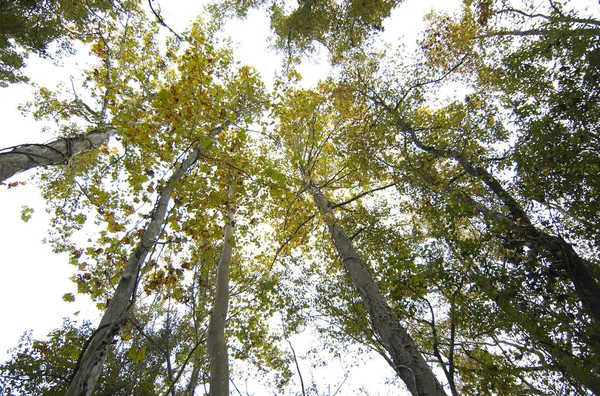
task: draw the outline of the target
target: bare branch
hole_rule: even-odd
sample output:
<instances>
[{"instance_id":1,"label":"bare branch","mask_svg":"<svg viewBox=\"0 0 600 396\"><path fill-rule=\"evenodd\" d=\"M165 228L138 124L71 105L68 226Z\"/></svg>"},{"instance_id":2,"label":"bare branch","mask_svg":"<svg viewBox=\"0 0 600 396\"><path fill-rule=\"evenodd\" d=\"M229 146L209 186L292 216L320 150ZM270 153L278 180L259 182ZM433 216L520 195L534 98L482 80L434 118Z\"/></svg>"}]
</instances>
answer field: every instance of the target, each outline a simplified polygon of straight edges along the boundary
<instances>
[{"instance_id":1,"label":"bare branch","mask_svg":"<svg viewBox=\"0 0 600 396\"><path fill-rule=\"evenodd\" d=\"M297 358L296 354L291 342L288 340L286 340L289 345L292 352L295 364L299 377L301 386L302 394L304 396L306 396L305 388L303 379L302 375Z\"/></svg>"},{"instance_id":2,"label":"bare branch","mask_svg":"<svg viewBox=\"0 0 600 396\"><path fill-rule=\"evenodd\" d=\"M331 209L333 209L344 206L366 195L372 194L373 193L377 191L379 191L395 186L395 183L390 183L390 184L376 188L373 189L359 194L343 202L336 204L332 205Z\"/></svg>"},{"instance_id":3,"label":"bare branch","mask_svg":"<svg viewBox=\"0 0 600 396\"><path fill-rule=\"evenodd\" d=\"M182 36L175 32L172 28L168 26L164 20L161 15L161 12L160 5L158 6L158 10L155 9L152 4L154 0L148 0L148 3L151 11L156 18L157 22L161 25L169 30L180 42L184 40Z\"/></svg>"}]
</instances>

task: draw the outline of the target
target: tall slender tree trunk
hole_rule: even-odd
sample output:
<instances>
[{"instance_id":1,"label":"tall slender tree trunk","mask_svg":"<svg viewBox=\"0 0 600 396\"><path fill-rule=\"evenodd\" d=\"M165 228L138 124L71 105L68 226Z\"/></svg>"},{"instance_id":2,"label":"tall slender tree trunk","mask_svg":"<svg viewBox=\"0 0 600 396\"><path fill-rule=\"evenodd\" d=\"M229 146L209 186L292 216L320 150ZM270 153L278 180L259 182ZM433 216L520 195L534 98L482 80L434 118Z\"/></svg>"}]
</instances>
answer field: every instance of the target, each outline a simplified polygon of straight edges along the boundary
<instances>
[{"instance_id":1,"label":"tall slender tree trunk","mask_svg":"<svg viewBox=\"0 0 600 396\"><path fill-rule=\"evenodd\" d=\"M171 176L160 194L150 220L136 248L130 256L123 272L116 290L99 325L90 338L81 354L72 379L66 394L68 396L87 396L91 395L99 377L110 346L126 320L126 316L133 303L134 294L138 281L139 271L146 258L148 252L153 246L159 234L164 221L172 194L177 184L191 166L196 162L200 155L200 146L196 146L188 155Z\"/></svg>"},{"instance_id":2,"label":"tall slender tree trunk","mask_svg":"<svg viewBox=\"0 0 600 396\"><path fill-rule=\"evenodd\" d=\"M186 396L194 396L195 390L198 384L201 366L200 368L200 360L196 358L194 358L192 371L190 375L190 379L186 388L186 390L184 394Z\"/></svg>"},{"instance_id":3,"label":"tall slender tree trunk","mask_svg":"<svg viewBox=\"0 0 600 396\"><path fill-rule=\"evenodd\" d=\"M216 282L216 293L210 318L207 337L207 345L210 364L210 396L229 396L229 368L227 342L225 335L225 326L228 309L229 297L229 272L232 254L232 249L231 240L233 237L233 211L232 206L233 192L233 188L230 182L229 188L226 214L226 223L224 229L223 247L221 253L217 269Z\"/></svg>"},{"instance_id":4,"label":"tall slender tree trunk","mask_svg":"<svg viewBox=\"0 0 600 396\"><path fill-rule=\"evenodd\" d=\"M45 144L25 144L10 148L8 151L0 152L0 182L4 181L16 174L38 166L65 164L74 156L83 152L104 145L116 132L115 128L110 127L98 128L86 134L67 138L60 138Z\"/></svg>"},{"instance_id":5,"label":"tall slender tree trunk","mask_svg":"<svg viewBox=\"0 0 600 396\"><path fill-rule=\"evenodd\" d=\"M528 215L516 199L502 185L491 173L481 166L477 165L458 153L446 150L441 150L425 145L418 140L413 130L409 128L408 132L416 147L439 158L447 158L455 160L467 173L483 182L487 187L507 208L512 218L511 225L512 230L520 235L528 246L536 251L543 251L547 252L556 268L564 271L570 279L581 302L583 307L596 322L600 324L600 287L598 283L600 268L592 262L581 257L575 250L572 245L563 239L540 230L532 223Z\"/></svg>"},{"instance_id":6,"label":"tall slender tree trunk","mask_svg":"<svg viewBox=\"0 0 600 396\"><path fill-rule=\"evenodd\" d=\"M346 272L357 289L368 312L371 323L386 350L390 354L394 369L398 375L404 382L413 396L436 396L446 395L445 392L408 333L403 327L383 296L378 286L365 264L354 249L352 241L337 222L334 215L331 204L312 181L308 180L304 182L320 211L323 215L333 242L341 259Z\"/></svg>"}]
</instances>

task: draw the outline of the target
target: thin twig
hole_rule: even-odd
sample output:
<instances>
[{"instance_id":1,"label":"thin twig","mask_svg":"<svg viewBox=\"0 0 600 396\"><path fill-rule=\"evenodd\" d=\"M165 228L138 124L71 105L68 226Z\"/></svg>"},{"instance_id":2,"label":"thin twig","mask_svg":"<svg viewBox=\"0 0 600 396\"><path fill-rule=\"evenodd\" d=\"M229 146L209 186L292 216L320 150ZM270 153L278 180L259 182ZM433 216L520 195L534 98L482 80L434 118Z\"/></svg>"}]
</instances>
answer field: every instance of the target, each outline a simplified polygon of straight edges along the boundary
<instances>
[{"instance_id":1,"label":"thin twig","mask_svg":"<svg viewBox=\"0 0 600 396\"><path fill-rule=\"evenodd\" d=\"M305 388L303 379L299 365L296 354L291 342L288 340L286 340L289 345L292 352L295 364L300 380L301 387L303 396L306 396Z\"/></svg>"},{"instance_id":2,"label":"thin twig","mask_svg":"<svg viewBox=\"0 0 600 396\"><path fill-rule=\"evenodd\" d=\"M355 196L343 202L336 204L331 207L333 209L344 206L366 195L382 190L395 186L395 183L390 183L390 184L366 191Z\"/></svg>"}]
</instances>

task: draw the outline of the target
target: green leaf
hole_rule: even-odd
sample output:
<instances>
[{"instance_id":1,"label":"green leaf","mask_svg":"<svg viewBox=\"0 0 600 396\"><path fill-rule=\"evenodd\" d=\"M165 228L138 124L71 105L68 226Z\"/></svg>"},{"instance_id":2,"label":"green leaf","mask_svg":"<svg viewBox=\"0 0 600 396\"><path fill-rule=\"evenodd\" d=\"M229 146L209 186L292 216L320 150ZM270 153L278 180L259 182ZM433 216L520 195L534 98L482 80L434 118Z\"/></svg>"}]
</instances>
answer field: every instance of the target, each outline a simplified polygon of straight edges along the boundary
<instances>
[{"instance_id":1,"label":"green leaf","mask_svg":"<svg viewBox=\"0 0 600 396\"><path fill-rule=\"evenodd\" d=\"M31 219L32 213L34 213L34 209L29 207L25 205L23 205L21 211L21 217L22 221L27 222Z\"/></svg>"},{"instance_id":2,"label":"green leaf","mask_svg":"<svg viewBox=\"0 0 600 396\"><path fill-rule=\"evenodd\" d=\"M75 297L73 293L67 293L63 295L62 299L66 302L73 302L75 301Z\"/></svg>"},{"instance_id":3,"label":"green leaf","mask_svg":"<svg viewBox=\"0 0 600 396\"><path fill-rule=\"evenodd\" d=\"M128 356L135 362L133 363L138 363L142 361L146 358L146 350L143 348L138 347L134 346L128 350Z\"/></svg>"},{"instance_id":4,"label":"green leaf","mask_svg":"<svg viewBox=\"0 0 600 396\"><path fill-rule=\"evenodd\" d=\"M164 102L168 101L173 95L172 94L169 90L163 89L158 93L158 99Z\"/></svg>"},{"instance_id":5,"label":"green leaf","mask_svg":"<svg viewBox=\"0 0 600 396\"><path fill-rule=\"evenodd\" d=\"M83 225L85 222L87 217L84 214L80 213L75 216L74 217L74 221L78 223L79 225Z\"/></svg>"},{"instance_id":6,"label":"green leaf","mask_svg":"<svg viewBox=\"0 0 600 396\"><path fill-rule=\"evenodd\" d=\"M77 288L78 288L77 292L81 294L85 294L89 292L90 290L90 289L86 282L82 280L78 280L77 283Z\"/></svg>"},{"instance_id":7,"label":"green leaf","mask_svg":"<svg viewBox=\"0 0 600 396\"><path fill-rule=\"evenodd\" d=\"M210 199L210 204L213 206L217 206L221 204L223 202L223 198L218 192L214 191L213 190L210 194L209 201Z\"/></svg>"},{"instance_id":8,"label":"green leaf","mask_svg":"<svg viewBox=\"0 0 600 396\"><path fill-rule=\"evenodd\" d=\"M207 136L202 136L199 140L199 144L203 149L207 149L211 147L213 144L213 140L211 137Z\"/></svg>"}]
</instances>

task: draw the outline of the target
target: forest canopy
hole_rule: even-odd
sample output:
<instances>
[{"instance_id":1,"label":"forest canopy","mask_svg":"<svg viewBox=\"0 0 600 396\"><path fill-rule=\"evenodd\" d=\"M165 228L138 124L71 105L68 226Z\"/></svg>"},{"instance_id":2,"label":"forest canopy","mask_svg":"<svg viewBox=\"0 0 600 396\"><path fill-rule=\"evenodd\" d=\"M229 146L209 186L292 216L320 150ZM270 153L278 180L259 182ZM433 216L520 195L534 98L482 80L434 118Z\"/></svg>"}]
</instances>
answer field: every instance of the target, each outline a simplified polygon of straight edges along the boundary
<instances>
[{"instance_id":1,"label":"forest canopy","mask_svg":"<svg viewBox=\"0 0 600 396\"><path fill-rule=\"evenodd\" d=\"M465 0L455 13L430 11L414 51L381 43L386 22L403 4L378 0L330 2L308 1L297 4L229 1L215 3L185 31L176 33L155 5L148 12L138 3L92 2L86 10L65 9L61 2L40 2L46 9L35 43L16 29L0 53L3 82L15 83L26 79L20 72L25 54L11 66L1 57L20 49L46 56L49 42L69 43L75 29L96 62L82 72L81 86L59 89L39 87L28 109L29 116L53 124L54 139L47 143L29 142L0 151L0 179L9 189L18 185L23 171L30 169L52 216L47 241L55 252L68 255L78 293L65 293L65 302L89 297L103 318L96 324L69 319L42 340L26 333L0 368L0 388L8 394L103 394L228 395L248 371L257 374L274 394L319 394L318 385L304 378L290 337L311 332L335 357L369 350L388 363L399 381L381 385L381 390L401 388L413 395L600 394L600 200L599 92L600 82L600 8L586 2ZM222 26L229 18L244 17L253 8L269 14L274 43L284 62L274 81L266 83L260 71L235 61L235 50L223 35ZM298 66L319 48L329 54L330 76L309 87L303 84ZM0 5L0 17L16 22L16 12L38 12L32 4ZM83 23L102 14L101 24Z\"/></svg>"}]
</instances>

